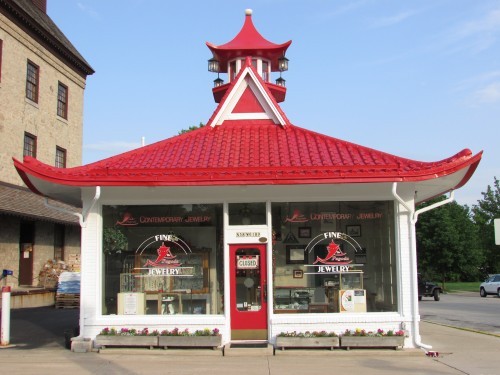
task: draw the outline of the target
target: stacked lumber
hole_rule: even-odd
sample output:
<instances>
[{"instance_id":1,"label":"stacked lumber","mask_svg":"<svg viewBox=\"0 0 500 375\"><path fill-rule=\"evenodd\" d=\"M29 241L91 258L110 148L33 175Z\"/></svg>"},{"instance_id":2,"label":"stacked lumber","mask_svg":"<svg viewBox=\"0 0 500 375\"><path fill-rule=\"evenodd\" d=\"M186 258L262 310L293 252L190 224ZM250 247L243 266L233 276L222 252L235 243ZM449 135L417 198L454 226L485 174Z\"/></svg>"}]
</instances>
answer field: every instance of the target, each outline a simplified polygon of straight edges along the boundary
<instances>
[{"instance_id":1,"label":"stacked lumber","mask_svg":"<svg viewBox=\"0 0 500 375\"><path fill-rule=\"evenodd\" d=\"M80 272L64 272L60 274L59 279L56 295L55 308L80 308Z\"/></svg>"}]
</instances>

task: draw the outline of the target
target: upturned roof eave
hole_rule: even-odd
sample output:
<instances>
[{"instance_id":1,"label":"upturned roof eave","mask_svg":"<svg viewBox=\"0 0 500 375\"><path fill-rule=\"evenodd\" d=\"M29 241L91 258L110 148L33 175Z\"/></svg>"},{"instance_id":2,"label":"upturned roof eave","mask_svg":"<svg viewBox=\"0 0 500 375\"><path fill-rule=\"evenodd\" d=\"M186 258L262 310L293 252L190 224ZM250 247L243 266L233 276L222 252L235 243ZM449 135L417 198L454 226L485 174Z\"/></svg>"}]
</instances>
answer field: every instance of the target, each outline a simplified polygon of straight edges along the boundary
<instances>
[{"instance_id":1,"label":"upturned roof eave","mask_svg":"<svg viewBox=\"0 0 500 375\"><path fill-rule=\"evenodd\" d=\"M94 186L167 186L251 185L268 184L272 185L303 184L334 184L357 183L402 182L416 182L430 180L449 175L469 167L467 180L451 188L457 188L465 184L479 164L482 152L466 160L448 165L418 171L416 170L407 172L394 170L390 172L386 171L387 166L340 167L336 166L323 167L313 166L287 167L243 168L239 167L229 168L177 169L173 168L165 169L158 168L152 169L119 169L111 170L104 168L86 171L85 176L67 173L61 169L57 174L40 162L29 165L14 159L14 165L26 184L33 190L35 186L30 186L30 176L56 184L71 186L89 187ZM43 192L34 191L42 195Z\"/></svg>"}]
</instances>

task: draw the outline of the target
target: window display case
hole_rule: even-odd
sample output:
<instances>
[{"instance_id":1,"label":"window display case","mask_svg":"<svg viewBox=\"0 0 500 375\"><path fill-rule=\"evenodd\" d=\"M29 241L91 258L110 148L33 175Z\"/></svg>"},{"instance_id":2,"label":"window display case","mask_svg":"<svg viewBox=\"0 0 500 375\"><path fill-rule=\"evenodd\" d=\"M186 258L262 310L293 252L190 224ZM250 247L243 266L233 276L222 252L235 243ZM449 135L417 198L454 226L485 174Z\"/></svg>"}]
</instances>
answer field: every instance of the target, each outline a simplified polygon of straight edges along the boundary
<instances>
[{"instance_id":1,"label":"window display case","mask_svg":"<svg viewBox=\"0 0 500 375\"><path fill-rule=\"evenodd\" d=\"M312 300L314 293L314 288L292 287L276 287L274 293L274 305L275 313L293 313L308 312L309 306Z\"/></svg>"},{"instance_id":2,"label":"window display case","mask_svg":"<svg viewBox=\"0 0 500 375\"><path fill-rule=\"evenodd\" d=\"M178 270L186 272L180 276L172 275L158 275L154 273L155 269L147 273L139 272L130 264L123 268L125 272L120 273L120 295L139 294L145 297L144 308L138 310L138 314L153 314L164 315L187 314L210 314L211 300L209 290L209 273L208 252L176 256L182 265ZM144 264L145 259L132 259L137 265Z\"/></svg>"},{"instance_id":3,"label":"window display case","mask_svg":"<svg viewBox=\"0 0 500 375\"><path fill-rule=\"evenodd\" d=\"M366 294L363 288L363 272L359 271L346 272L331 274L324 278L323 284L315 287L275 287L274 292L274 313L327 313L350 312L361 312L366 311Z\"/></svg>"},{"instance_id":4,"label":"window display case","mask_svg":"<svg viewBox=\"0 0 500 375\"><path fill-rule=\"evenodd\" d=\"M333 304L335 312L345 313L354 312L366 312L366 292L363 288L363 272L359 271L352 271L350 272L340 273L334 277L325 281L325 286L326 292Z\"/></svg>"}]
</instances>

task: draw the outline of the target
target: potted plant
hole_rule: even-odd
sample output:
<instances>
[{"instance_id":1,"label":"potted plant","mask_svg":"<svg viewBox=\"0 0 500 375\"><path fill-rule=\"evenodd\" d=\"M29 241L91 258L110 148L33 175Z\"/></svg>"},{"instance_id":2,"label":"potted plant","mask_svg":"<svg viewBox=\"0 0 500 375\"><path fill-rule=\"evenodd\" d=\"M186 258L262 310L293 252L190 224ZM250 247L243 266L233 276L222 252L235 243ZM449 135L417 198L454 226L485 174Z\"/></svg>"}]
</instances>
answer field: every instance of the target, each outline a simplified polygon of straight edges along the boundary
<instances>
[{"instance_id":1,"label":"potted plant","mask_svg":"<svg viewBox=\"0 0 500 375\"><path fill-rule=\"evenodd\" d=\"M348 350L352 347L379 347L384 348L388 347L396 349L404 346L405 331L401 330L396 331L392 330L385 331L381 329L374 331L367 331L359 328L352 331L347 329L340 337L341 346L346 348Z\"/></svg>"},{"instance_id":2,"label":"potted plant","mask_svg":"<svg viewBox=\"0 0 500 375\"><path fill-rule=\"evenodd\" d=\"M166 349L170 347L210 348L215 349L221 346L221 341L222 337L217 328L211 330L208 328L201 330L197 330L192 334L188 329L180 330L175 327L172 331L167 330L161 331L158 340L158 345Z\"/></svg>"},{"instance_id":3,"label":"potted plant","mask_svg":"<svg viewBox=\"0 0 500 375\"><path fill-rule=\"evenodd\" d=\"M291 332L283 332L277 335L276 339L275 348L279 348L283 351L286 347L301 348L330 348L330 350L339 346L339 336L334 332L318 331L299 333L295 331Z\"/></svg>"},{"instance_id":4,"label":"potted plant","mask_svg":"<svg viewBox=\"0 0 500 375\"><path fill-rule=\"evenodd\" d=\"M118 330L114 328L105 328L96 336L95 343L98 347L105 348L111 346L143 347L148 347L151 349L156 346L158 346L158 331L149 332L148 327L141 330L122 328Z\"/></svg>"}]
</instances>

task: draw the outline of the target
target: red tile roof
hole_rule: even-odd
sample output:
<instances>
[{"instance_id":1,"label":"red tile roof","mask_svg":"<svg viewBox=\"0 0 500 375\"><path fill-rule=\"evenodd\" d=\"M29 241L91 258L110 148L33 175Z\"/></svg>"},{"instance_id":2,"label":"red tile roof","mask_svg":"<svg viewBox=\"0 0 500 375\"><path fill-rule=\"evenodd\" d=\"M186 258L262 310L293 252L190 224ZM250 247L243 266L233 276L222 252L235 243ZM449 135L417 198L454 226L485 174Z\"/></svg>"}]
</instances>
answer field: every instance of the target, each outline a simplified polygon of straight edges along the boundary
<instances>
[{"instance_id":1,"label":"red tile roof","mask_svg":"<svg viewBox=\"0 0 500 375\"><path fill-rule=\"evenodd\" d=\"M222 185L253 184L304 184L372 182L420 181L441 177L471 166L467 180L481 159L481 153L474 155L467 149L449 158L434 162L422 162L403 158L301 128L293 125L281 126L274 124L269 120L226 120L223 125L212 127L208 126L125 153L80 167L64 169L46 165L28 156L23 163L15 160L15 165L22 176L31 175L63 185L81 186L149 186Z\"/></svg>"}]
</instances>

